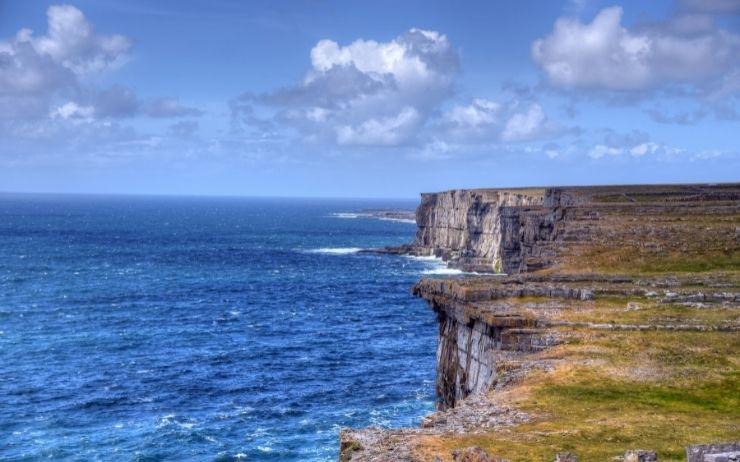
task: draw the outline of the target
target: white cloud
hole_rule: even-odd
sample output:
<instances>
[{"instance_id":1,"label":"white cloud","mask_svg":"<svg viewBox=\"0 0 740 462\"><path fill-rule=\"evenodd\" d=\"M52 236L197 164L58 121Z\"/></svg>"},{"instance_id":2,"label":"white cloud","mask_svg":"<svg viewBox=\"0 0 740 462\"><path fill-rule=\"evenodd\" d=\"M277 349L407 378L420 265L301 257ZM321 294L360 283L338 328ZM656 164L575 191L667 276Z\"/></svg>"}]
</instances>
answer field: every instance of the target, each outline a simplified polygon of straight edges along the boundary
<instances>
[{"instance_id":1,"label":"white cloud","mask_svg":"<svg viewBox=\"0 0 740 462\"><path fill-rule=\"evenodd\" d=\"M543 109L539 104L533 104L524 112L514 114L507 122L501 136L504 141L520 141L535 138L547 130L547 118Z\"/></svg>"},{"instance_id":2,"label":"white cloud","mask_svg":"<svg viewBox=\"0 0 740 462\"><path fill-rule=\"evenodd\" d=\"M476 128L491 125L498 122L498 114L502 108L501 104L486 99L476 98L468 105L456 105L444 115L444 119L451 124L458 127L463 127Z\"/></svg>"},{"instance_id":3,"label":"white cloud","mask_svg":"<svg viewBox=\"0 0 740 462\"><path fill-rule=\"evenodd\" d=\"M47 35L34 37L33 32L28 29L22 29L15 38L18 43L29 43L39 55L49 56L53 61L78 74L82 74L94 71L100 71L120 63L131 48L131 42L127 37L120 35L102 35L95 33L92 26L80 10L70 5L58 5L49 7L47 11L48 29Z\"/></svg>"},{"instance_id":4,"label":"white cloud","mask_svg":"<svg viewBox=\"0 0 740 462\"><path fill-rule=\"evenodd\" d=\"M476 97L467 102L453 103L455 80L459 72L458 56L445 34L414 28L388 42L359 39L345 46L331 40L321 40L310 51L311 67L299 83L260 95L245 94L231 101L232 123L236 130L271 131L286 127L297 131L304 141L345 146L382 147L405 146L422 149L425 153L444 151L444 156L463 145L525 141L551 136L560 131L560 127L547 117L544 109L529 96L509 94L499 101Z\"/></svg>"},{"instance_id":5,"label":"white cloud","mask_svg":"<svg viewBox=\"0 0 740 462\"><path fill-rule=\"evenodd\" d=\"M552 84L563 87L624 91L649 89L667 84L698 83L720 77L730 69L737 66L740 53L740 35L714 28L707 29L706 18L702 22L695 19L690 23L685 18L682 31L677 23L668 23L638 30L630 30L622 25L622 7L610 7L600 11L591 23L583 24L578 19L565 17L557 20L552 33L545 38L537 40L532 44L532 55L534 60L543 70Z\"/></svg>"},{"instance_id":6,"label":"white cloud","mask_svg":"<svg viewBox=\"0 0 740 462\"><path fill-rule=\"evenodd\" d=\"M497 142L516 142L543 138L551 136L561 131L559 126L549 119L541 105L534 103L521 101L515 98L499 102L480 98L476 98L466 105L457 104L444 113L436 125L434 131L436 137L445 136L458 143Z\"/></svg>"},{"instance_id":7,"label":"white cloud","mask_svg":"<svg viewBox=\"0 0 740 462\"><path fill-rule=\"evenodd\" d=\"M70 119L89 119L94 115L95 109L91 106L81 106L74 102L68 102L53 109L49 115L53 118L59 118L67 120Z\"/></svg>"},{"instance_id":8,"label":"white cloud","mask_svg":"<svg viewBox=\"0 0 740 462\"><path fill-rule=\"evenodd\" d=\"M411 139L420 122L420 116L417 110L411 107L405 107L397 115L378 119L369 119L356 126L341 126L337 128L336 135L337 144L342 145L383 146L392 146L401 144Z\"/></svg>"},{"instance_id":9,"label":"white cloud","mask_svg":"<svg viewBox=\"0 0 740 462\"><path fill-rule=\"evenodd\" d=\"M625 151L623 149L607 146L602 144L598 144L592 148L588 151L588 156L592 158L597 159L601 158L607 155L612 156L616 156L621 154Z\"/></svg>"},{"instance_id":10,"label":"white cloud","mask_svg":"<svg viewBox=\"0 0 740 462\"><path fill-rule=\"evenodd\" d=\"M29 29L23 28L10 40L0 41L0 118L15 118L19 116L19 109L27 108L21 115L39 118L53 116L66 118L93 117L130 117L141 115L156 117L175 117L199 115L201 111L184 106L175 98L159 98L141 101L132 89L121 85L113 85L103 91L93 87L91 74L115 67L124 61L131 46L131 39L117 34L108 35L96 33L81 11L70 5L50 6L47 11L48 30L46 35L37 36Z\"/></svg>"},{"instance_id":11,"label":"white cloud","mask_svg":"<svg viewBox=\"0 0 740 462\"><path fill-rule=\"evenodd\" d=\"M125 62L132 45L131 39L122 35L98 33L79 9L68 5L50 6L47 11L47 30L39 35L27 28L21 28L14 36L0 40L0 143L0 160L23 159L30 161L44 157L75 156L91 161L104 157L116 151L133 155L132 148L151 149L155 146L150 140L162 140L154 135L141 135L134 128L115 122L120 119L138 117L179 117L200 115L200 111L183 105L175 98L140 99L133 89L120 85L111 85L106 88L100 89L101 73L113 70Z\"/></svg>"},{"instance_id":12,"label":"white cloud","mask_svg":"<svg viewBox=\"0 0 740 462\"><path fill-rule=\"evenodd\" d=\"M256 118L253 104L273 108L276 112L272 118L298 131L305 139L342 145L383 146L395 146L410 143L441 103L452 95L452 85L459 67L457 54L445 35L432 31L412 29L388 42L357 40L344 46L330 40L320 40L311 51L311 68L298 84L257 96L247 94L232 102L233 119L238 123L261 127L268 121Z\"/></svg>"},{"instance_id":13,"label":"white cloud","mask_svg":"<svg viewBox=\"0 0 740 462\"><path fill-rule=\"evenodd\" d=\"M635 146L630 149L630 153L634 156L640 157L648 154L652 154L656 152L661 146L656 143L652 142L645 142L647 143L642 143Z\"/></svg>"}]
</instances>

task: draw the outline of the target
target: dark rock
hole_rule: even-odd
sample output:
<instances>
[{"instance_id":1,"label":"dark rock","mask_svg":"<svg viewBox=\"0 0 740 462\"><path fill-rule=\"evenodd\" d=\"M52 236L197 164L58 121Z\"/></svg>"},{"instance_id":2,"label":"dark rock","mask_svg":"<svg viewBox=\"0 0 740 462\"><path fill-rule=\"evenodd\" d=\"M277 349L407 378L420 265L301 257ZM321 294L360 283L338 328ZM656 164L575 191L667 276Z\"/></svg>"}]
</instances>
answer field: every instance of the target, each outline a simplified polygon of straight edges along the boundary
<instances>
[{"instance_id":1,"label":"dark rock","mask_svg":"<svg viewBox=\"0 0 740 462\"><path fill-rule=\"evenodd\" d=\"M657 453L653 451L639 450L630 450L625 453L624 462L657 462L658 460Z\"/></svg>"},{"instance_id":2,"label":"dark rock","mask_svg":"<svg viewBox=\"0 0 740 462\"><path fill-rule=\"evenodd\" d=\"M578 458L576 455L569 452L565 452L561 453L557 453L555 458L555 462L578 462Z\"/></svg>"}]
</instances>

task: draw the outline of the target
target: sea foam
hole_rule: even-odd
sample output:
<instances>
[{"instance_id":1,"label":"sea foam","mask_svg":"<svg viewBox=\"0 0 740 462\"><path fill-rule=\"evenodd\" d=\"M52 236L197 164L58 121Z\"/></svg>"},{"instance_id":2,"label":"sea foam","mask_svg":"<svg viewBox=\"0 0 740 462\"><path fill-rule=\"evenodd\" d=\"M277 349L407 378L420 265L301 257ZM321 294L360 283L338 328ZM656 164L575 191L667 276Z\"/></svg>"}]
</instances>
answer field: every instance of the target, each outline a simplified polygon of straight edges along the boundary
<instances>
[{"instance_id":1,"label":"sea foam","mask_svg":"<svg viewBox=\"0 0 740 462\"><path fill-rule=\"evenodd\" d=\"M356 253L364 249L355 247L338 247L336 248L324 248L310 249L306 252L312 253L332 255L344 255Z\"/></svg>"},{"instance_id":2,"label":"sea foam","mask_svg":"<svg viewBox=\"0 0 740 462\"><path fill-rule=\"evenodd\" d=\"M427 270L422 271L422 274L433 275L454 275L469 274L462 271L462 270L452 268L442 267L440 268L435 268Z\"/></svg>"}]
</instances>

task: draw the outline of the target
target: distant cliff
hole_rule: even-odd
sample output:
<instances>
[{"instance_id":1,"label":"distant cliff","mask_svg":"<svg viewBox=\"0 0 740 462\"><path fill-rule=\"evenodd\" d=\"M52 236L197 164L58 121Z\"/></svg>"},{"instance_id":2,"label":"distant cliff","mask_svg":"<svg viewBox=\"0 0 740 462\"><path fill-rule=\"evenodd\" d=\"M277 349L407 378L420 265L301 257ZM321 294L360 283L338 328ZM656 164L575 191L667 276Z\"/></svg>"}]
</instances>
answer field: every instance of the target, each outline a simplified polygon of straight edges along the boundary
<instances>
[{"instance_id":1,"label":"distant cliff","mask_svg":"<svg viewBox=\"0 0 740 462\"><path fill-rule=\"evenodd\" d=\"M435 194L422 194L416 220L418 227L414 246L422 252L430 253L441 257L454 266L474 271L499 272L518 271L520 252L519 232L520 216L533 208L542 209L544 194L531 194L500 190L454 190Z\"/></svg>"},{"instance_id":2,"label":"distant cliff","mask_svg":"<svg viewBox=\"0 0 740 462\"><path fill-rule=\"evenodd\" d=\"M708 252L729 252L730 248L721 248L715 244L733 242L735 231L729 228L701 230L703 236L713 239L694 239L689 232L707 216L731 216L740 197L737 185L651 185L647 186L612 186L551 188L454 190L438 193L423 194L416 213L417 231L413 244L409 247L413 253L441 256L450 266L468 271L482 272L525 273L553 267L563 268L572 264L583 265L583 257L601 254L589 261L593 264L603 263L613 268L628 248L635 253L627 260L651 259L661 254L668 258L694 256L705 258ZM616 261L603 261L606 257Z\"/></svg>"}]
</instances>

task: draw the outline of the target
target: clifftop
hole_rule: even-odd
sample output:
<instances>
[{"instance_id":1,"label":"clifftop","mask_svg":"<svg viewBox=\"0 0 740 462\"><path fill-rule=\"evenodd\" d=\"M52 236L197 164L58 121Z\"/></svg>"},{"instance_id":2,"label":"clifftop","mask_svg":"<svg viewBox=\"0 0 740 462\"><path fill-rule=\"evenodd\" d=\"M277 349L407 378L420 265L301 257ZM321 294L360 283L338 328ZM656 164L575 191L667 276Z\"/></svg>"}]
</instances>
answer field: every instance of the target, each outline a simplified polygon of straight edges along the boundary
<instances>
[{"instance_id":1,"label":"clifftop","mask_svg":"<svg viewBox=\"0 0 740 462\"><path fill-rule=\"evenodd\" d=\"M737 440L740 430L740 184L458 190L423 195L417 214L418 229L415 242L404 250L441 256L453 266L481 272L504 271L510 275L483 275L420 281L412 290L435 310L439 323L437 378L438 411L426 417L420 428L392 430L374 429L342 431L342 460L372 461L553 460L556 453L576 453L580 461L629 460L723 460L709 454L740 454L740 445L686 447Z\"/></svg>"}]
</instances>

